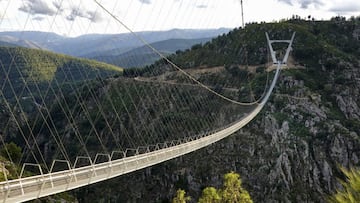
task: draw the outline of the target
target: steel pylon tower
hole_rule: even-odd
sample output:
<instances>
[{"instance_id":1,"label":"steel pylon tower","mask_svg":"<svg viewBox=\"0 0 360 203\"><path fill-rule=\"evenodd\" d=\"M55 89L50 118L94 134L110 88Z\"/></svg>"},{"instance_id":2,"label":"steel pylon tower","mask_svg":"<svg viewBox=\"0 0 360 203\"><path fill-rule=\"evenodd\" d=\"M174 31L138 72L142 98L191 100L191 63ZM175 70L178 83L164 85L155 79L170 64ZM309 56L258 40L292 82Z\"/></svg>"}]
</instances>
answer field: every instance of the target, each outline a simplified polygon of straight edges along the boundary
<instances>
[{"instance_id":1,"label":"steel pylon tower","mask_svg":"<svg viewBox=\"0 0 360 203\"><path fill-rule=\"evenodd\" d=\"M244 25L244 19L243 6L243 0L240 0L241 5L241 9L242 21L242 28L246 27Z\"/></svg>"}]
</instances>

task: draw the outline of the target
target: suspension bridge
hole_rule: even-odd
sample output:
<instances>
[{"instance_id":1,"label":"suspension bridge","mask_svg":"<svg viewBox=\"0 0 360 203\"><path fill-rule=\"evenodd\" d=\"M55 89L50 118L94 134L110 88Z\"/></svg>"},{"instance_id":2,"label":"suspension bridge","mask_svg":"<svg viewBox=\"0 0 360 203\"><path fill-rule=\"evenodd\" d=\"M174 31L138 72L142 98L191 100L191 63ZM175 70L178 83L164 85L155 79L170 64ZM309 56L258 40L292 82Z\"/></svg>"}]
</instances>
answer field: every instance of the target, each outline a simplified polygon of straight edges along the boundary
<instances>
[{"instance_id":1,"label":"suspension bridge","mask_svg":"<svg viewBox=\"0 0 360 203\"><path fill-rule=\"evenodd\" d=\"M23 173L25 166L30 164L24 164L20 177L17 179L4 181L0 183L0 198L5 202L18 202L30 200L62 192L102 181L141 169L181 156L207 146L224 138L239 130L253 119L262 109L268 100L274 88L279 75L281 66L286 63L291 47L292 42L295 34L293 35L291 40L271 41L266 33L274 64L277 66L275 75L267 92L263 98L253 110L239 120L230 125L216 131L204 134L193 136L163 144L157 144L152 150L148 147L145 152L140 154L138 148L135 155L118 159L114 159L115 150L110 154L96 154L94 161L89 157L77 157L74 166L71 166L69 161L63 161L68 166L67 170L52 172L55 162L60 162L63 160L54 160L49 173L43 173L40 164L33 164L40 170L40 175L33 176L22 178ZM285 42L289 43L284 59L282 61L278 61L275 56L271 44L275 42ZM77 161L81 158L88 159L90 165L77 168L75 168ZM100 156L106 157L107 161L100 163L96 163Z\"/></svg>"},{"instance_id":2,"label":"suspension bridge","mask_svg":"<svg viewBox=\"0 0 360 203\"><path fill-rule=\"evenodd\" d=\"M265 33L271 58L271 62L276 68L272 81L258 100L244 102L233 96L238 84L223 88L231 90L229 95L214 90L216 85L223 81L210 81L214 84L207 84L180 67L134 32L101 4L96 3L109 15L132 34L136 39L155 53L162 59L162 64L157 66L170 67L182 76L177 78L171 75L169 80L157 85L148 80L119 78L113 76L113 72L104 78L104 72L97 70L89 72L84 65L77 65L76 73L71 72L69 62L53 74L61 74L65 79L54 78L40 82L35 79L41 73L24 72L16 60L21 50L15 53L8 51L10 61L0 61L3 74L0 92L0 104L5 108L4 112L8 114L0 132L3 145L10 134L17 134L16 140L21 140L23 151L18 161L12 159L10 149L4 148L10 161L22 166L21 170L15 169L16 177L7 177L7 164L1 164L5 180L0 183L0 202L23 202L59 193L103 181L173 159L210 145L231 135L253 120L264 107L271 95L278 79L282 67L287 63L294 39L294 32L290 40L273 40ZM283 58L279 60L273 48L272 43L286 43L287 47ZM24 57L22 63L28 63L33 59ZM222 111L227 113L221 113L219 104L225 104ZM155 70L150 70L150 74L159 75ZM51 66L47 60L44 66Z\"/></svg>"}]
</instances>

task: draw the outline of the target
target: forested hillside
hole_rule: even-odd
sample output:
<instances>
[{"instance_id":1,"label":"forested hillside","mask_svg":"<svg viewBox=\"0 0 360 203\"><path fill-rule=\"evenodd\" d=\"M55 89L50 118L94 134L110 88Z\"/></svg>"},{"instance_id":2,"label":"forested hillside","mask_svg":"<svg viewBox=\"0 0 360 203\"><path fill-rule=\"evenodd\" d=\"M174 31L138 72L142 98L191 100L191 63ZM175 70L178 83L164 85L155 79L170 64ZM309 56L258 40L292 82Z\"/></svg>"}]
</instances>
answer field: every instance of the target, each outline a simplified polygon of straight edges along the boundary
<instances>
[{"instance_id":1,"label":"forested hillside","mask_svg":"<svg viewBox=\"0 0 360 203\"><path fill-rule=\"evenodd\" d=\"M92 60L81 59L41 50L16 47L0 47L0 58L1 64L0 75L0 79L2 82L2 89L5 96L17 94L23 91L25 84L30 86L30 89L35 88L35 84L39 86L40 90L45 90L48 85L53 83L54 86L63 84L67 82L77 82L83 80L91 79L100 76L104 77L113 74L121 74L123 68L121 68ZM21 96L27 96L27 93ZM9 87L11 82L12 88ZM12 90L13 87L14 93Z\"/></svg>"},{"instance_id":2,"label":"forested hillside","mask_svg":"<svg viewBox=\"0 0 360 203\"><path fill-rule=\"evenodd\" d=\"M82 59L72 57L41 50L16 47L5 46L0 48L0 82L1 86L0 103L0 133L6 141L15 141L24 144L24 140L13 140L22 130L20 126L25 124L26 121L33 122L37 114L38 110L48 105L52 105L55 99L61 97L60 93L66 95L83 86L83 81L99 79L122 74L122 68L92 60ZM19 119L18 124L15 119Z\"/></svg>"},{"instance_id":3,"label":"forested hillside","mask_svg":"<svg viewBox=\"0 0 360 203\"><path fill-rule=\"evenodd\" d=\"M64 55L52 53L52 52L35 49L31 49L18 47L0 47L0 58L3 65L3 69L0 76L4 77L4 72L9 70L14 72L18 71L25 79L34 82L39 82L55 80L56 79L60 81L67 80L69 76L63 75L66 73L61 73L61 69L68 69L65 71L73 71L74 80L80 80L85 79L85 76L75 72L81 72L82 69L88 69L90 76L95 74L91 72L99 71L106 72L106 71L113 72L122 72L121 68L92 60L81 59ZM10 71L9 75L13 77L20 76L21 75L13 75Z\"/></svg>"},{"instance_id":4,"label":"forested hillside","mask_svg":"<svg viewBox=\"0 0 360 203\"><path fill-rule=\"evenodd\" d=\"M241 74L246 67L255 67L256 71L250 72L251 84L259 95L266 79L265 72L260 71L265 67L264 63L269 62L266 41L264 32L268 32L271 38L289 39L292 32L297 31L288 70L283 71L275 91L262 113L244 129L227 139L214 145L177 159L103 183L76 191L80 201L85 202L96 197L92 195L100 188L108 188L99 201L141 201L145 199L157 202L168 202L178 188L185 189L190 196L198 197L203 187L210 186L220 186L221 174L232 170L240 173L246 188L255 202L325 202L328 196L338 188L338 179L344 178L338 166L353 167L359 166L360 146L359 138L360 132L360 88L360 43L359 39L360 27L360 18L345 19L337 16L330 21L308 21L294 18L288 21L276 23L248 24L245 29L236 29L205 44L193 46L191 50L180 52L170 57L175 63L193 73L195 69L203 70L196 72L195 77L204 83L227 81L230 75ZM174 70L160 61L143 69L130 69L125 71L124 75L148 78L158 81L176 79L173 74L168 73ZM238 91L240 96L246 88ZM211 71L215 67L218 71ZM247 51L247 57L243 56Z\"/></svg>"}]
</instances>

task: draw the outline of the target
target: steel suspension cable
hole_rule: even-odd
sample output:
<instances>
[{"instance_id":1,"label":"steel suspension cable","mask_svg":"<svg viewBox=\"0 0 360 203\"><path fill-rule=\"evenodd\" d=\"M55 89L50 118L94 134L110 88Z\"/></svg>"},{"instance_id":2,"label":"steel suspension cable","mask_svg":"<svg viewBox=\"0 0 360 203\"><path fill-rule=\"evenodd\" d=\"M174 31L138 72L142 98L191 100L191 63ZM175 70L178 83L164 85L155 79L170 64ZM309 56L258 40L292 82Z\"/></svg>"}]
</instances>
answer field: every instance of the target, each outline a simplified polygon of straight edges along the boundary
<instances>
[{"instance_id":1,"label":"steel suspension cable","mask_svg":"<svg viewBox=\"0 0 360 203\"><path fill-rule=\"evenodd\" d=\"M133 31L117 17L96 0L94 0L94 2L119 23L124 27L140 41L149 48L170 64L175 68L192 80L200 86L212 93L223 99L236 104L241 105L246 105L250 106L259 103L260 99L256 101L247 103L239 102L224 96L214 91L205 85L198 81L198 80L188 73L175 64L164 55L147 42L139 35Z\"/></svg>"}]
</instances>

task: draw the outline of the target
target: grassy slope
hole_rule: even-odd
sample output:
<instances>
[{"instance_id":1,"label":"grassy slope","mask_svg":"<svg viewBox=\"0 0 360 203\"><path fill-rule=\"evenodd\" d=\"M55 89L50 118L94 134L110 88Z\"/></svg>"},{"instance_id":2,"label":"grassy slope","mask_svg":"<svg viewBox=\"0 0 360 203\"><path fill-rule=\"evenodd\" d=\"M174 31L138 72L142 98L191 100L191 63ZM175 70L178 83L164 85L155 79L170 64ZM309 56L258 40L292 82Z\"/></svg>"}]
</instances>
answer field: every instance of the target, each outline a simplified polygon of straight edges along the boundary
<instances>
[{"instance_id":1,"label":"grassy slope","mask_svg":"<svg viewBox=\"0 0 360 203\"><path fill-rule=\"evenodd\" d=\"M61 75L59 69L64 68L76 70L79 69L87 69L87 71L114 72L121 72L122 68L92 60L82 59L72 57L60 54L56 54L48 51L34 49L30 49L18 47L0 47L0 60L2 67L0 70L1 77L4 78L4 72L10 70L10 76L12 72L17 72L17 74L22 74L25 80L42 82L43 81L50 81L54 79L61 79L60 77ZM81 80L87 78L79 76L77 79Z\"/></svg>"},{"instance_id":2,"label":"grassy slope","mask_svg":"<svg viewBox=\"0 0 360 203\"><path fill-rule=\"evenodd\" d=\"M40 91L39 94L51 84L54 88L58 88L67 83L78 82L84 80L89 80L101 77L105 77L117 74L122 74L123 69L115 66L92 60L76 58L60 54L56 54L48 51L18 47L0 47L0 78L3 94L8 98L14 98L15 95L21 97L27 96L27 93L21 94L25 91Z\"/></svg>"}]
</instances>

